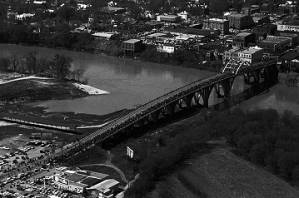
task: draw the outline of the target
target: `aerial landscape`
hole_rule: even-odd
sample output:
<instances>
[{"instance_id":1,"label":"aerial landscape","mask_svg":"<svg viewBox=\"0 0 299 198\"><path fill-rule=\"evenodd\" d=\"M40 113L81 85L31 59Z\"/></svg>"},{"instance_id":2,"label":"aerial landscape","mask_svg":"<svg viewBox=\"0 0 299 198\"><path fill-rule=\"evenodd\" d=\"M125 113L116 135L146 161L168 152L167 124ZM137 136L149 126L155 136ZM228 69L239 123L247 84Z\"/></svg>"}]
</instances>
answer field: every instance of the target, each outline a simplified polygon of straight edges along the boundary
<instances>
[{"instance_id":1,"label":"aerial landscape","mask_svg":"<svg viewBox=\"0 0 299 198\"><path fill-rule=\"evenodd\" d=\"M96 0L0 0L0 198L299 198L299 0Z\"/></svg>"}]
</instances>

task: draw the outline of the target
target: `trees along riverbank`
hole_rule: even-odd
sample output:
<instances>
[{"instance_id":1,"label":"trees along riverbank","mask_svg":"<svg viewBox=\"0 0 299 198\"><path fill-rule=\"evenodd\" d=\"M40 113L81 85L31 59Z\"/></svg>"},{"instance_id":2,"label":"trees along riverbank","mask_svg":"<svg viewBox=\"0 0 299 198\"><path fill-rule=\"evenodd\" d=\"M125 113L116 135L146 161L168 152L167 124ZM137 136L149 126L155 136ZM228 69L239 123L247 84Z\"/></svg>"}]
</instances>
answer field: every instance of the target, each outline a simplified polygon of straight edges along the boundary
<instances>
[{"instance_id":1,"label":"trees along riverbank","mask_svg":"<svg viewBox=\"0 0 299 198\"><path fill-rule=\"evenodd\" d=\"M299 180L299 146L298 142L299 136L299 118L288 111L280 115L274 110L258 110L249 112L245 112L238 110L223 112L217 112L204 120L200 121L196 119L187 124L186 123L176 129L167 135L160 134L163 141L163 145L159 150L148 155L139 164L140 177L135 181L133 186L126 192L126 197L145 197L147 193L153 189L157 181L174 172L177 168L181 167L186 160L210 151L205 141L211 139L217 139L223 137L227 140L228 144L234 148L235 153L257 165L262 167L292 184L298 184ZM136 152L146 153L146 146Z\"/></svg>"}]
</instances>

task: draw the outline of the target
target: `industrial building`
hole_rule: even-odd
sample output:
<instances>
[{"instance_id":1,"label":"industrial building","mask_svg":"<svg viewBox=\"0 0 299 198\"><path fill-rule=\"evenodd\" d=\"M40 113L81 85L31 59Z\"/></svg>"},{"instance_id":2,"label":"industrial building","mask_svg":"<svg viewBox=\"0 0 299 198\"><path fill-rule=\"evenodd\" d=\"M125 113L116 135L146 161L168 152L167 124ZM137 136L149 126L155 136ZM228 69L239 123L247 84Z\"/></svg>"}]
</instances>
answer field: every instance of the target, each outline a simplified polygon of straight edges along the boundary
<instances>
[{"instance_id":1,"label":"industrial building","mask_svg":"<svg viewBox=\"0 0 299 198\"><path fill-rule=\"evenodd\" d=\"M56 169L57 172L54 176L54 184L59 188L73 193L80 194L87 194L96 193L98 198L114 198L114 197L118 198L123 197L123 189L118 181L114 179L109 178L107 174L97 172L82 170L71 170L66 167L61 167Z\"/></svg>"}]
</instances>

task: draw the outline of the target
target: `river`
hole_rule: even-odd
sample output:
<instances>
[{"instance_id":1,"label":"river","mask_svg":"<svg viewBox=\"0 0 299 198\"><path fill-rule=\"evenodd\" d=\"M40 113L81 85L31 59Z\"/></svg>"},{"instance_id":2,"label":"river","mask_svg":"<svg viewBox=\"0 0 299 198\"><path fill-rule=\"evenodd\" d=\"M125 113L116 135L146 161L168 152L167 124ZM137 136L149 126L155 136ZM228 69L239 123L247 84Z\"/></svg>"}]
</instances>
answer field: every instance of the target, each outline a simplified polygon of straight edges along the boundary
<instances>
[{"instance_id":1,"label":"river","mask_svg":"<svg viewBox=\"0 0 299 198\"><path fill-rule=\"evenodd\" d=\"M114 112L123 109L129 109L133 108L137 105L143 104L155 98L195 80L213 75L214 73L206 71L202 71L194 69L144 62L137 60L126 59L114 57L56 49L52 49L39 47L33 47L14 45L0 44L0 57L8 57L12 55L23 56L32 51L37 52L37 56L51 58L56 54L63 54L72 58L72 64L73 68L82 68L84 71L83 78L88 79L88 84L98 88L109 92L109 95L90 96L82 98L65 100L55 100L38 102L31 105L47 107L47 111L64 112L71 112L93 114L102 115Z\"/></svg>"},{"instance_id":2,"label":"river","mask_svg":"<svg viewBox=\"0 0 299 198\"><path fill-rule=\"evenodd\" d=\"M44 57L51 58L56 54L63 54L72 58L72 64L73 68L82 68L84 71L83 78L88 79L88 84L111 93L107 95L91 96L76 99L43 101L31 104L30 105L47 107L47 111L56 112L72 112L102 115L114 112L123 109L130 109L142 104L193 81L213 75L215 73L195 69L178 67L135 60L79 52L57 49L53 49L38 47L33 47L14 45L0 44L0 57L8 57L12 55L23 56L34 50L39 57ZM281 112L285 110L289 110L299 115L299 87L288 87L282 83L271 88L269 92L254 97L240 104L239 107L245 110L250 110L258 108L273 108ZM233 87L233 92L238 93L247 87L242 83L243 79L238 77ZM217 102L213 94L209 102Z\"/></svg>"}]
</instances>

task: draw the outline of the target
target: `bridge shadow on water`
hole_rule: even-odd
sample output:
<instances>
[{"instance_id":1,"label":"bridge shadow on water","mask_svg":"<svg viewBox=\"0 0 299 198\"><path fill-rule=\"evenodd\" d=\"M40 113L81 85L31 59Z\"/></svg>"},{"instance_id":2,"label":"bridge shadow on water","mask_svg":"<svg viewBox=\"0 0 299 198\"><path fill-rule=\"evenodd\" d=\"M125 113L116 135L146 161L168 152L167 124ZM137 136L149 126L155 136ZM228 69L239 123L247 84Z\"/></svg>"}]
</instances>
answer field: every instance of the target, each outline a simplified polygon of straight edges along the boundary
<instances>
[{"instance_id":1,"label":"bridge shadow on water","mask_svg":"<svg viewBox=\"0 0 299 198\"><path fill-rule=\"evenodd\" d=\"M209 109L202 106L193 106L189 108L182 109L174 114L167 116L161 118L155 122L148 122L148 123L138 127L131 127L122 132L107 139L101 143L102 148L108 150L119 144L119 143L127 141L128 139L141 137L142 136L157 129L176 122L193 116L201 113L205 115L209 112L226 110L252 97L269 91L269 88L276 84L268 86L262 82L261 84L253 85L242 92L231 96L229 98L225 98L222 102L209 106Z\"/></svg>"}]
</instances>

